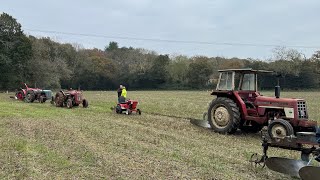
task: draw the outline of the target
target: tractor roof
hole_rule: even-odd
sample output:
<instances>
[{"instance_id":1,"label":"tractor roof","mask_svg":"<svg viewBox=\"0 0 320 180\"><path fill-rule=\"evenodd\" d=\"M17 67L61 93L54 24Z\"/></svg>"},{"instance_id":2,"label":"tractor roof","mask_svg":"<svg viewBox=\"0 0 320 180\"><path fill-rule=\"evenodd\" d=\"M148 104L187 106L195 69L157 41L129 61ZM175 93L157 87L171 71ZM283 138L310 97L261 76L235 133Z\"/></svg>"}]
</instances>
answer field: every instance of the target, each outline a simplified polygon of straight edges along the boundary
<instances>
[{"instance_id":1,"label":"tractor roof","mask_svg":"<svg viewBox=\"0 0 320 180\"><path fill-rule=\"evenodd\" d=\"M275 71L261 70L254 70L251 68L245 68L243 69L230 69L218 70L218 72L232 72L247 73L272 73Z\"/></svg>"}]
</instances>

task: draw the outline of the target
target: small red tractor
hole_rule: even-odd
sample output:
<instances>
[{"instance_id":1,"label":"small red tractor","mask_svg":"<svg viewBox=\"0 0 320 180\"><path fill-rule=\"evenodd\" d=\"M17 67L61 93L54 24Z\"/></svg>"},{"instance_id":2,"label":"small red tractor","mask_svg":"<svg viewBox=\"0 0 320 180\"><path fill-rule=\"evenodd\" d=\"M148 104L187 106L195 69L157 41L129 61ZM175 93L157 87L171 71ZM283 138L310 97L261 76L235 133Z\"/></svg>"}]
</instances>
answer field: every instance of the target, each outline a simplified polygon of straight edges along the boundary
<instances>
[{"instance_id":1,"label":"small red tractor","mask_svg":"<svg viewBox=\"0 0 320 180\"><path fill-rule=\"evenodd\" d=\"M20 88L20 90L16 92L15 97L15 98L19 100L23 100L26 102L31 103L37 100L41 103L44 103L46 100L51 99L52 95L52 91L50 90L44 90L37 88L29 88L26 83L24 83L25 87L25 89Z\"/></svg>"},{"instance_id":2,"label":"small red tractor","mask_svg":"<svg viewBox=\"0 0 320 180\"><path fill-rule=\"evenodd\" d=\"M120 97L120 103L118 103L116 107L114 109L116 113L121 114L124 112L128 115L132 114L132 112L136 113L140 115L141 115L141 110L139 109L137 109L138 101L134 100L126 100L122 97Z\"/></svg>"},{"instance_id":3,"label":"small red tractor","mask_svg":"<svg viewBox=\"0 0 320 180\"><path fill-rule=\"evenodd\" d=\"M317 122L308 119L308 115L306 102L304 99L290 98L280 98L280 87L278 84L275 88L275 97L267 97L262 95L258 92L257 79L257 75L263 73L273 73L272 71L248 69L233 69L219 70L220 74L218 83L216 89L212 91L211 95L215 95L216 97L210 104L207 113L207 118L211 127L215 132L233 134L239 129L248 132L259 132L264 126L268 126L268 132L271 138L278 138L293 135L297 132L314 132L317 125ZM236 91L236 82L238 86Z\"/></svg>"},{"instance_id":4,"label":"small red tractor","mask_svg":"<svg viewBox=\"0 0 320 180\"><path fill-rule=\"evenodd\" d=\"M79 106L81 103L84 108L87 108L89 104L87 100L84 97L81 91L75 90L69 89L71 90L65 91L59 90L61 91L57 92L54 98L52 96L52 100L51 103L56 105L56 107L64 107L71 108L75 106Z\"/></svg>"}]
</instances>

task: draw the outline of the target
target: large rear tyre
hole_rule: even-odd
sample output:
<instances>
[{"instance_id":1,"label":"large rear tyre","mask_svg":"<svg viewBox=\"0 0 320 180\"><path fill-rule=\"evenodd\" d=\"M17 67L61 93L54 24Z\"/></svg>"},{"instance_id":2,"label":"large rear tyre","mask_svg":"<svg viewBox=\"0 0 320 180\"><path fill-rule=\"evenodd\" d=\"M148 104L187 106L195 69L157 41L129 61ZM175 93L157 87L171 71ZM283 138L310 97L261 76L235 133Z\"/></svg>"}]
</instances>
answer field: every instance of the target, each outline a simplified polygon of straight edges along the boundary
<instances>
[{"instance_id":1,"label":"large rear tyre","mask_svg":"<svg viewBox=\"0 0 320 180\"><path fill-rule=\"evenodd\" d=\"M232 134L236 132L239 126L240 122L240 114L239 109L236 103L232 100L228 98L222 97L218 97L210 103L208 111L208 120L210 125L215 132L222 133Z\"/></svg>"},{"instance_id":2,"label":"large rear tyre","mask_svg":"<svg viewBox=\"0 0 320 180\"><path fill-rule=\"evenodd\" d=\"M293 135L294 134L294 130L292 126L288 121L281 119L276 119L278 120L273 120L268 126L268 132L269 136L273 139L278 138L283 138L287 136Z\"/></svg>"},{"instance_id":3,"label":"large rear tyre","mask_svg":"<svg viewBox=\"0 0 320 180\"><path fill-rule=\"evenodd\" d=\"M56 107L63 107L64 101L64 96L61 92L57 92L59 93L56 93L56 95L54 99Z\"/></svg>"},{"instance_id":4,"label":"large rear tyre","mask_svg":"<svg viewBox=\"0 0 320 180\"><path fill-rule=\"evenodd\" d=\"M17 92L15 96L16 96L16 99L20 100L24 100L25 96L22 90L21 90Z\"/></svg>"}]
</instances>

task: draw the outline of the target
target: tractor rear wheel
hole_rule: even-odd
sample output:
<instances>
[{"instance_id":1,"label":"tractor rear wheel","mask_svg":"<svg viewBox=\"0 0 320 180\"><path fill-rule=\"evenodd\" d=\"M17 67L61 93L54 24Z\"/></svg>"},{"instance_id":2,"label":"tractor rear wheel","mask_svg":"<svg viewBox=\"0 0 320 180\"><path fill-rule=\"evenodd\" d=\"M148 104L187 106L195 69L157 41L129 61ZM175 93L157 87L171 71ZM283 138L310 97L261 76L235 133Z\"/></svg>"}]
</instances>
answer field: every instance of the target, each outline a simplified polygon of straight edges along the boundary
<instances>
[{"instance_id":1,"label":"tractor rear wheel","mask_svg":"<svg viewBox=\"0 0 320 180\"><path fill-rule=\"evenodd\" d=\"M208 110L208 120L210 125L215 132L222 133L226 133L231 134L235 133L239 126L240 122L240 114L239 109L236 103L232 100L228 98L222 97L218 97L210 103Z\"/></svg>"},{"instance_id":2,"label":"tractor rear wheel","mask_svg":"<svg viewBox=\"0 0 320 180\"><path fill-rule=\"evenodd\" d=\"M73 100L69 98L67 101L67 108L70 108L68 109L72 108L73 104Z\"/></svg>"},{"instance_id":3,"label":"tractor rear wheel","mask_svg":"<svg viewBox=\"0 0 320 180\"><path fill-rule=\"evenodd\" d=\"M239 127L239 129L242 129L240 130L246 133L256 133L260 131L261 131L261 130L263 127L263 125L257 123L257 122L252 121L251 123L250 121L251 125L249 125L241 124Z\"/></svg>"},{"instance_id":4,"label":"tractor rear wheel","mask_svg":"<svg viewBox=\"0 0 320 180\"><path fill-rule=\"evenodd\" d=\"M24 94L22 90L18 91L16 94L16 98L19 100L23 100L24 98Z\"/></svg>"},{"instance_id":5,"label":"tractor rear wheel","mask_svg":"<svg viewBox=\"0 0 320 180\"><path fill-rule=\"evenodd\" d=\"M61 92L57 92L55 97L54 100L57 108L58 107L63 107L64 101L64 96Z\"/></svg>"},{"instance_id":6,"label":"tractor rear wheel","mask_svg":"<svg viewBox=\"0 0 320 180\"><path fill-rule=\"evenodd\" d=\"M83 108L87 108L89 104L87 100L85 99L84 98L82 102Z\"/></svg>"},{"instance_id":7,"label":"tractor rear wheel","mask_svg":"<svg viewBox=\"0 0 320 180\"><path fill-rule=\"evenodd\" d=\"M35 98L35 95L33 91L29 91L28 93L27 91L27 94L25 98L25 101L29 103L30 103L34 102Z\"/></svg>"},{"instance_id":8,"label":"tractor rear wheel","mask_svg":"<svg viewBox=\"0 0 320 180\"><path fill-rule=\"evenodd\" d=\"M294 130L292 126L288 121L281 119L276 119L278 120L273 120L268 126L268 133L269 135L272 139L277 138L284 138L285 136L289 136L294 134Z\"/></svg>"}]
</instances>

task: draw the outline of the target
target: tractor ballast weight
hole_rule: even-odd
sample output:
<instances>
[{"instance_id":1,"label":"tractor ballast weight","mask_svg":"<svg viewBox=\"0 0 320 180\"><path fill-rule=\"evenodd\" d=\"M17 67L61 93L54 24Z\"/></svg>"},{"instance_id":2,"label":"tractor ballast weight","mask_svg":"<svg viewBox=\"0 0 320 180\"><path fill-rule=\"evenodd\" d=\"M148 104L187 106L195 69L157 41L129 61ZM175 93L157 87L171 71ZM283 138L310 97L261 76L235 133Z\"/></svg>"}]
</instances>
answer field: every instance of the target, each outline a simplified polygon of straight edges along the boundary
<instances>
[{"instance_id":1,"label":"tractor ballast weight","mask_svg":"<svg viewBox=\"0 0 320 180\"><path fill-rule=\"evenodd\" d=\"M24 84L26 89L20 88L20 90L16 92L15 97L15 98L19 100L23 100L26 102L31 103L35 101L36 100L40 102L40 103L44 103L47 100L52 98L52 91L50 90L44 90L37 88L29 88L25 82Z\"/></svg>"},{"instance_id":2,"label":"tractor ballast weight","mask_svg":"<svg viewBox=\"0 0 320 180\"><path fill-rule=\"evenodd\" d=\"M216 97L209 105L207 113L207 118L211 127L215 132L232 134L239 129L246 132L259 132L264 126L268 126L268 132L271 138L288 136L296 134L296 132L314 132L317 125L317 121L312 121L308 119L307 105L304 99L290 98L280 98L280 88L279 83L275 88L275 97L270 97L262 96L258 90L257 81L258 74L267 73L273 73L272 71L256 70L250 69L233 69L219 70L220 75L216 89L212 91L211 95L215 95ZM236 79L238 79L239 83L238 87L235 87Z\"/></svg>"},{"instance_id":3,"label":"tractor ballast weight","mask_svg":"<svg viewBox=\"0 0 320 180\"><path fill-rule=\"evenodd\" d=\"M56 107L64 107L71 108L75 106L79 106L81 103L84 108L87 108L89 104L87 100L84 97L82 91L74 90L70 90L66 91L60 90L60 91L56 93L55 97L52 97L51 103L56 105Z\"/></svg>"}]
</instances>

